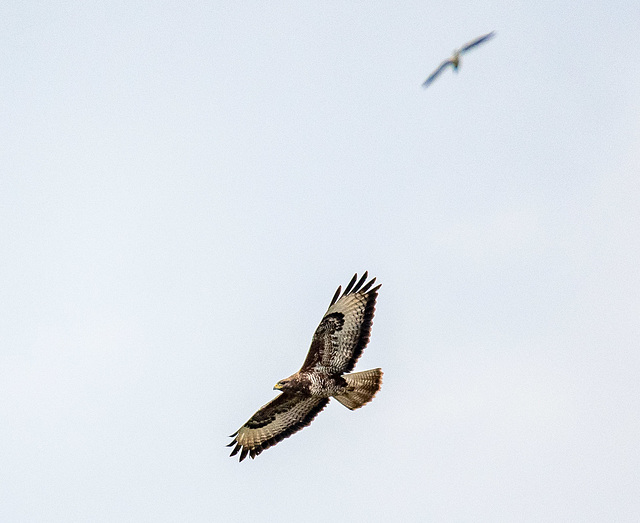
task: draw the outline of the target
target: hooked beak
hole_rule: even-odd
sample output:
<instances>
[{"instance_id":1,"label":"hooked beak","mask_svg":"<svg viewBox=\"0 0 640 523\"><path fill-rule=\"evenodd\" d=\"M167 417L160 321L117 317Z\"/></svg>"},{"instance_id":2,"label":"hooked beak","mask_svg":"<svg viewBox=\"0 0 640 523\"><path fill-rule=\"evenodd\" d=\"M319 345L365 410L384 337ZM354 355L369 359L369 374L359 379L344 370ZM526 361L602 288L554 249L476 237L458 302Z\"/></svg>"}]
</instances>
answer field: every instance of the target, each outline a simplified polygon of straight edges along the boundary
<instances>
[{"instance_id":1,"label":"hooked beak","mask_svg":"<svg viewBox=\"0 0 640 523\"><path fill-rule=\"evenodd\" d=\"M282 386L280 382L279 382L275 384L274 389L275 390L281 390L282 388Z\"/></svg>"}]
</instances>

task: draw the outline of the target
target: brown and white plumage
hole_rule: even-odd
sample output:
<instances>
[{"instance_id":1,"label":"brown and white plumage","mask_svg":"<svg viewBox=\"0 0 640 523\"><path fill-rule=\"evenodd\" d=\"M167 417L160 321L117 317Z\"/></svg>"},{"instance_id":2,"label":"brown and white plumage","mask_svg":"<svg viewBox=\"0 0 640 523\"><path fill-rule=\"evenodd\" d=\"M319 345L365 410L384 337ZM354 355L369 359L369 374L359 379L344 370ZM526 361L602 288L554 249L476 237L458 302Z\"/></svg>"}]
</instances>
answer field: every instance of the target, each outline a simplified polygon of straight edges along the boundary
<instances>
[{"instance_id":1,"label":"brown and white plumage","mask_svg":"<svg viewBox=\"0 0 640 523\"><path fill-rule=\"evenodd\" d=\"M352 410L360 407L372 400L382 384L382 369L375 369L347 374L353 369L369 340L379 285L374 288L375 278L366 283L367 277L366 271L359 281L356 274L342 293L339 287L314 334L308 354L300 370L291 376L278 382L274 388L281 391L280 395L262 407L237 431L231 436L235 439L227 446L234 446L231 457L240 452L240 462L249 454L253 459L263 451L308 425L333 397Z\"/></svg>"},{"instance_id":2,"label":"brown and white plumage","mask_svg":"<svg viewBox=\"0 0 640 523\"><path fill-rule=\"evenodd\" d=\"M424 88L427 88L440 74L445 68L451 65L454 71L457 71L460 66L460 56L471 49L495 36L495 31L492 32L482 35L463 45L461 48L454 50L452 56L441 63L422 84Z\"/></svg>"}]
</instances>

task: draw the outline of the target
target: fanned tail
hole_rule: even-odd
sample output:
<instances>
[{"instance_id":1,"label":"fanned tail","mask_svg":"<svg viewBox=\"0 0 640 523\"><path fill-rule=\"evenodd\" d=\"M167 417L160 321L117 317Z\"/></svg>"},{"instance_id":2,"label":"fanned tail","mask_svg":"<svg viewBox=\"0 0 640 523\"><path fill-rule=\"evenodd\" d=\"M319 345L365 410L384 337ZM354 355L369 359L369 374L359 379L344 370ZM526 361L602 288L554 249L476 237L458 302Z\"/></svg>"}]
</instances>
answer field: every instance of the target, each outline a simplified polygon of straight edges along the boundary
<instances>
[{"instance_id":1,"label":"fanned tail","mask_svg":"<svg viewBox=\"0 0 640 523\"><path fill-rule=\"evenodd\" d=\"M383 374L382 369L379 368L343 375L343 377L347 382L347 390L344 394L335 396L338 401L351 410L359 408L370 402L381 387Z\"/></svg>"}]
</instances>

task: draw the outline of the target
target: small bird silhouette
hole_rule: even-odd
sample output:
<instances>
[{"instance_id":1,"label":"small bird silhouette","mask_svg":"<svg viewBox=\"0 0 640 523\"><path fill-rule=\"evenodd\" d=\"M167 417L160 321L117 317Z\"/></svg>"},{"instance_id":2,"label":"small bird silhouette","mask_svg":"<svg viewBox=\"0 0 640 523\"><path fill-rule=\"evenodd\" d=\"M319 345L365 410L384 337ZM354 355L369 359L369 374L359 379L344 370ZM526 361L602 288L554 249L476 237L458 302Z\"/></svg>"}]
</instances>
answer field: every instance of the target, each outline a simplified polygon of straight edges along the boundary
<instances>
[{"instance_id":1,"label":"small bird silhouette","mask_svg":"<svg viewBox=\"0 0 640 523\"><path fill-rule=\"evenodd\" d=\"M453 51L453 55L441 63L437 69L428 77L422 85L426 89L444 69L450 64L456 72L460 66L460 56L469 50L495 36L495 31L492 31L473 40L467 43L459 49Z\"/></svg>"}]
</instances>

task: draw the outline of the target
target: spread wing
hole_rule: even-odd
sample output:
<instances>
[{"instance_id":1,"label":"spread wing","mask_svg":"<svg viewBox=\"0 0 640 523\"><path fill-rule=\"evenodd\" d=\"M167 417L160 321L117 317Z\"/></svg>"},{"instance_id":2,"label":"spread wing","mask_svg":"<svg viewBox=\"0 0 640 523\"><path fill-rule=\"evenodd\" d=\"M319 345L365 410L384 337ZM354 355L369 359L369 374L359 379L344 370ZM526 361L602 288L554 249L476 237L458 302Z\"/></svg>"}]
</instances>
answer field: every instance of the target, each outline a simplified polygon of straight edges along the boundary
<instances>
[{"instance_id":1,"label":"spread wing","mask_svg":"<svg viewBox=\"0 0 640 523\"><path fill-rule=\"evenodd\" d=\"M236 445L229 456L233 456L240 452L239 462L244 460L248 454L252 459L266 449L274 445L310 424L317 414L322 411L328 402L329 398L301 396L284 392L262 407L235 433L230 436L235 438L228 446Z\"/></svg>"},{"instance_id":2,"label":"spread wing","mask_svg":"<svg viewBox=\"0 0 640 523\"><path fill-rule=\"evenodd\" d=\"M443 61L437 69L423 82L422 87L427 88L444 69L449 65L453 64L453 61L450 59L446 59L448 60Z\"/></svg>"},{"instance_id":3,"label":"spread wing","mask_svg":"<svg viewBox=\"0 0 640 523\"><path fill-rule=\"evenodd\" d=\"M329 374L341 374L349 372L353 369L369 340L377 296L377 292L381 285L372 288L375 278L365 284L368 275L366 271L358 282L356 273L341 296L341 287L338 287L329 307L314 334L310 349L300 371L318 371Z\"/></svg>"},{"instance_id":4,"label":"spread wing","mask_svg":"<svg viewBox=\"0 0 640 523\"><path fill-rule=\"evenodd\" d=\"M462 53L467 51L478 45L483 42L495 36L495 31L491 31L493 32L488 33L477 38L467 43L459 49L461 53Z\"/></svg>"}]
</instances>

